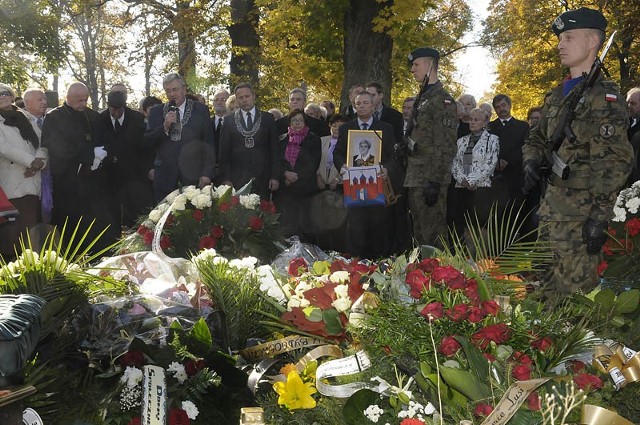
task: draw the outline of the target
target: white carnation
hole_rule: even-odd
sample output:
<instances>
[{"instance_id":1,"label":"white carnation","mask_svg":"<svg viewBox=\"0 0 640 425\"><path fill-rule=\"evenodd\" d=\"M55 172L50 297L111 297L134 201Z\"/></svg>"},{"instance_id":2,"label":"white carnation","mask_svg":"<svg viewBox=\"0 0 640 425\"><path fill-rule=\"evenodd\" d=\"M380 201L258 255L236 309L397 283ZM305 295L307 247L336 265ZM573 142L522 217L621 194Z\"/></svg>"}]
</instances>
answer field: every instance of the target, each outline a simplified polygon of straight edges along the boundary
<instances>
[{"instance_id":1,"label":"white carnation","mask_svg":"<svg viewBox=\"0 0 640 425\"><path fill-rule=\"evenodd\" d=\"M120 383L126 383L128 388L132 388L136 386L142 380L143 376L143 372L139 369L131 366L127 366L123 374L120 379Z\"/></svg>"},{"instance_id":2,"label":"white carnation","mask_svg":"<svg viewBox=\"0 0 640 425\"><path fill-rule=\"evenodd\" d=\"M333 301L331 305L339 312L344 312L348 310L351 306L351 300L348 298L339 298L334 301Z\"/></svg>"},{"instance_id":3,"label":"white carnation","mask_svg":"<svg viewBox=\"0 0 640 425\"><path fill-rule=\"evenodd\" d=\"M626 210L617 206L616 205L613 209L614 215L615 215L612 221L617 222L625 222L626 220Z\"/></svg>"},{"instance_id":4,"label":"white carnation","mask_svg":"<svg viewBox=\"0 0 640 425\"><path fill-rule=\"evenodd\" d=\"M194 420L196 419L199 413L199 411L194 403L190 401L183 401L181 405L182 408L186 413L189 418L189 419Z\"/></svg>"},{"instance_id":5,"label":"white carnation","mask_svg":"<svg viewBox=\"0 0 640 425\"><path fill-rule=\"evenodd\" d=\"M348 289L348 285L339 285L335 287L334 291L339 298L349 298Z\"/></svg>"},{"instance_id":6,"label":"white carnation","mask_svg":"<svg viewBox=\"0 0 640 425\"><path fill-rule=\"evenodd\" d=\"M173 373L174 378L178 380L179 383L184 383L188 378L185 368L183 365L177 362L173 362L168 366L168 371Z\"/></svg>"},{"instance_id":7,"label":"white carnation","mask_svg":"<svg viewBox=\"0 0 640 425\"><path fill-rule=\"evenodd\" d=\"M346 281L350 280L349 279L349 273L346 271L337 271L331 274L329 279L331 282L338 283Z\"/></svg>"},{"instance_id":8,"label":"white carnation","mask_svg":"<svg viewBox=\"0 0 640 425\"><path fill-rule=\"evenodd\" d=\"M629 211L629 212L633 214L637 214L638 213L638 209L640 206L640 198L636 197L633 198L628 200L625 205Z\"/></svg>"},{"instance_id":9,"label":"white carnation","mask_svg":"<svg viewBox=\"0 0 640 425\"><path fill-rule=\"evenodd\" d=\"M211 207L212 203L212 200L209 194L205 194L199 193L201 194L196 195L191 201L194 206L199 209L202 209L207 207Z\"/></svg>"},{"instance_id":10,"label":"white carnation","mask_svg":"<svg viewBox=\"0 0 640 425\"><path fill-rule=\"evenodd\" d=\"M260 199L259 195L255 194L251 194L247 195L241 195L239 198L239 203L246 209L256 210L260 203Z\"/></svg>"}]
</instances>

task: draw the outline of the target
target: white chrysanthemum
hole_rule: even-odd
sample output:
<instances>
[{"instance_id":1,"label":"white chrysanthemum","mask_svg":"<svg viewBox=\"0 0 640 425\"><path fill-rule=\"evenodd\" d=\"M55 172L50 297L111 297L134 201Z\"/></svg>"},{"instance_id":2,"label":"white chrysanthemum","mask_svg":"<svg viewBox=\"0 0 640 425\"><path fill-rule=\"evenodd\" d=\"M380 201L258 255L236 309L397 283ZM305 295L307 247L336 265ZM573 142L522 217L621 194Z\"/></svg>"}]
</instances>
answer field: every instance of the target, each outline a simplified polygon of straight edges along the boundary
<instances>
[{"instance_id":1,"label":"white chrysanthemum","mask_svg":"<svg viewBox=\"0 0 640 425\"><path fill-rule=\"evenodd\" d=\"M181 407L186 413L189 418L189 419L194 420L196 419L199 413L199 411L196 405L192 402L187 400L182 402Z\"/></svg>"},{"instance_id":2,"label":"white chrysanthemum","mask_svg":"<svg viewBox=\"0 0 640 425\"><path fill-rule=\"evenodd\" d=\"M241 195L239 198L239 203L246 209L256 210L260 203L260 199L259 195L255 194L251 194L247 195Z\"/></svg>"},{"instance_id":3,"label":"white chrysanthemum","mask_svg":"<svg viewBox=\"0 0 640 425\"><path fill-rule=\"evenodd\" d=\"M334 291L338 297L343 298L349 298L348 289L348 285L347 285L341 284L343 285L337 285L334 290Z\"/></svg>"},{"instance_id":4,"label":"white chrysanthemum","mask_svg":"<svg viewBox=\"0 0 640 425\"><path fill-rule=\"evenodd\" d=\"M348 298L337 298L339 299L334 300L331 305L339 312L344 312L348 310L351 306L351 300Z\"/></svg>"},{"instance_id":5,"label":"white chrysanthemum","mask_svg":"<svg viewBox=\"0 0 640 425\"><path fill-rule=\"evenodd\" d=\"M640 198L636 197L633 198L628 200L625 205L630 213L635 214L639 213L638 212L638 208L640 207Z\"/></svg>"},{"instance_id":6,"label":"white chrysanthemum","mask_svg":"<svg viewBox=\"0 0 640 425\"><path fill-rule=\"evenodd\" d=\"M182 194L179 194L174 200L171 205L171 209L174 211L183 211L186 207L187 199L186 195Z\"/></svg>"},{"instance_id":7,"label":"white chrysanthemum","mask_svg":"<svg viewBox=\"0 0 640 425\"><path fill-rule=\"evenodd\" d=\"M154 224L158 222L162 216L163 213L157 209L153 209L149 214L149 220L153 222Z\"/></svg>"},{"instance_id":8,"label":"white chrysanthemum","mask_svg":"<svg viewBox=\"0 0 640 425\"><path fill-rule=\"evenodd\" d=\"M384 412L383 408L382 410L378 405L369 405L363 412L363 413L371 422L376 423L378 422L380 417Z\"/></svg>"},{"instance_id":9,"label":"white chrysanthemum","mask_svg":"<svg viewBox=\"0 0 640 425\"><path fill-rule=\"evenodd\" d=\"M201 209L208 207L211 207L212 203L212 201L211 197L208 193L202 194L204 193L201 193L197 195L192 199L191 198L191 202L196 208Z\"/></svg>"},{"instance_id":10,"label":"white chrysanthemum","mask_svg":"<svg viewBox=\"0 0 640 425\"><path fill-rule=\"evenodd\" d=\"M349 280L349 273L346 271L337 271L331 274L329 279L331 282L338 283L344 282Z\"/></svg>"},{"instance_id":11,"label":"white chrysanthemum","mask_svg":"<svg viewBox=\"0 0 640 425\"><path fill-rule=\"evenodd\" d=\"M142 370L132 366L127 366L123 374L120 379L120 383L126 383L127 387L132 388L139 384L138 383L142 381L143 375Z\"/></svg>"},{"instance_id":12,"label":"white chrysanthemum","mask_svg":"<svg viewBox=\"0 0 640 425\"><path fill-rule=\"evenodd\" d=\"M201 251L197 256L193 257L193 261L208 261L214 259L217 255L217 254L216 250L212 248L208 248Z\"/></svg>"},{"instance_id":13,"label":"white chrysanthemum","mask_svg":"<svg viewBox=\"0 0 640 425\"><path fill-rule=\"evenodd\" d=\"M231 186L225 185L220 185L214 189L213 196L216 199L221 197L230 189L232 189L232 194L235 193Z\"/></svg>"},{"instance_id":14,"label":"white chrysanthemum","mask_svg":"<svg viewBox=\"0 0 640 425\"><path fill-rule=\"evenodd\" d=\"M233 259L229 261L229 266L239 269L245 269L249 271L253 271L258 260L254 257L247 257L240 259Z\"/></svg>"},{"instance_id":15,"label":"white chrysanthemum","mask_svg":"<svg viewBox=\"0 0 640 425\"><path fill-rule=\"evenodd\" d=\"M614 216L612 220L612 221L617 222L625 222L626 220L626 210L623 208L616 206L613 208Z\"/></svg>"},{"instance_id":16,"label":"white chrysanthemum","mask_svg":"<svg viewBox=\"0 0 640 425\"><path fill-rule=\"evenodd\" d=\"M167 370L174 373L173 374L174 378L178 380L179 383L184 383L188 378L188 376L185 369L183 365L177 362L172 362L169 366Z\"/></svg>"}]
</instances>

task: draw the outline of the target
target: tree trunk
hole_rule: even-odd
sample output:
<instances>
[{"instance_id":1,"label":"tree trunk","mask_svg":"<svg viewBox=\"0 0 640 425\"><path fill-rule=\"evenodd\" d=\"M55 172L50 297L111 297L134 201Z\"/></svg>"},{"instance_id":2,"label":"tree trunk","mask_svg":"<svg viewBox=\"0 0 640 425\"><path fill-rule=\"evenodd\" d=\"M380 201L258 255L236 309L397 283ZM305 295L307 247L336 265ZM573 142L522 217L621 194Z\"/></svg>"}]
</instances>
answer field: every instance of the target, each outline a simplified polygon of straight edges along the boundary
<instances>
[{"instance_id":1,"label":"tree trunk","mask_svg":"<svg viewBox=\"0 0 640 425\"><path fill-rule=\"evenodd\" d=\"M196 60L195 37L192 28L192 24L187 17L189 8L189 0L176 0L177 13L173 23L178 36L178 54L179 58L178 69L178 73L188 81L196 75Z\"/></svg>"},{"instance_id":2,"label":"tree trunk","mask_svg":"<svg viewBox=\"0 0 640 425\"><path fill-rule=\"evenodd\" d=\"M393 4L393 0L381 2L374 0L350 0L349 7L344 19L344 51L343 55L344 71L344 77L341 95L341 103L342 107L349 104L348 89L355 84L360 84L364 85L372 81L378 81L385 89L385 103L389 103L392 77L391 72L391 58L393 43L392 38L387 34L373 31L373 20L382 9Z\"/></svg>"},{"instance_id":3,"label":"tree trunk","mask_svg":"<svg viewBox=\"0 0 640 425\"><path fill-rule=\"evenodd\" d=\"M257 90L259 81L258 76L258 67L260 51L260 40L257 30L259 18L259 12L254 0L231 0L231 18L232 24L227 28L231 39L232 47L232 53L230 63L230 87L234 87L238 83L244 81L249 81Z\"/></svg>"}]
</instances>

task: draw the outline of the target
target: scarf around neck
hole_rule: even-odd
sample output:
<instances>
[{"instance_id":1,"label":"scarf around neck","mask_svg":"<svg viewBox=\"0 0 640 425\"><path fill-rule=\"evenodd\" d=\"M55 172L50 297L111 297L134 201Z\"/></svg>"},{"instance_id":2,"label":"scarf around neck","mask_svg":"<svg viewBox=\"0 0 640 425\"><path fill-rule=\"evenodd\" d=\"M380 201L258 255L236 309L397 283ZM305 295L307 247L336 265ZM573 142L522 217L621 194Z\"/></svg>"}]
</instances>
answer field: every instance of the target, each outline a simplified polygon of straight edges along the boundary
<instances>
[{"instance_id":1,"label":"scarf around neck","mask_svg":"<svg viewBox=\"0 0 640 425\"><path fill-rule=\"evenodd\" d=\"M40 145L38 137L28 118L16 108L13 104L11 110L6 110L0 109L0 115L5 119L4 123L6 126L15 127L18 129L21 136L24 140L32 144L37 149Z\"/></svg>"},{"instance_id":2,"label":"scarf around neck","mask_svg":"<svg viewBox=\"0 0 640 425\"><path fill-rule=\"evenodd\" d=\"M299 130L293 130L290 126L288 129L288 141L285 152L285 158L292 168L295 168L295 164L300 153L302 140L309 134L309 129L306 125L303 129Z\"/></svg>"}]
</instances>

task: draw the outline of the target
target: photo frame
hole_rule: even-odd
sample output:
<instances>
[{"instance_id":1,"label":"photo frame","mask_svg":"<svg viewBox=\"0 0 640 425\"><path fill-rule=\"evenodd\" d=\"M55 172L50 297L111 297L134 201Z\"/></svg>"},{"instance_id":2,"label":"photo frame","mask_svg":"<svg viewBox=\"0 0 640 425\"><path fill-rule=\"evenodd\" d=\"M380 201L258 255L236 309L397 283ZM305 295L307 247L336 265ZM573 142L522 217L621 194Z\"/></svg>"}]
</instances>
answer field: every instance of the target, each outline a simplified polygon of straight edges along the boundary
<instances>
[{"instance_id":1,"label":"photo frame","mask_svg":"<svg viewBox=\"0 0 640 425\"><path fill-rule=\"evenodd\" d=\"M348 130L347 161L347 167L357 167L379 165L382 152L382 132L373 130Z\"/></svg>"}]
</instances>

